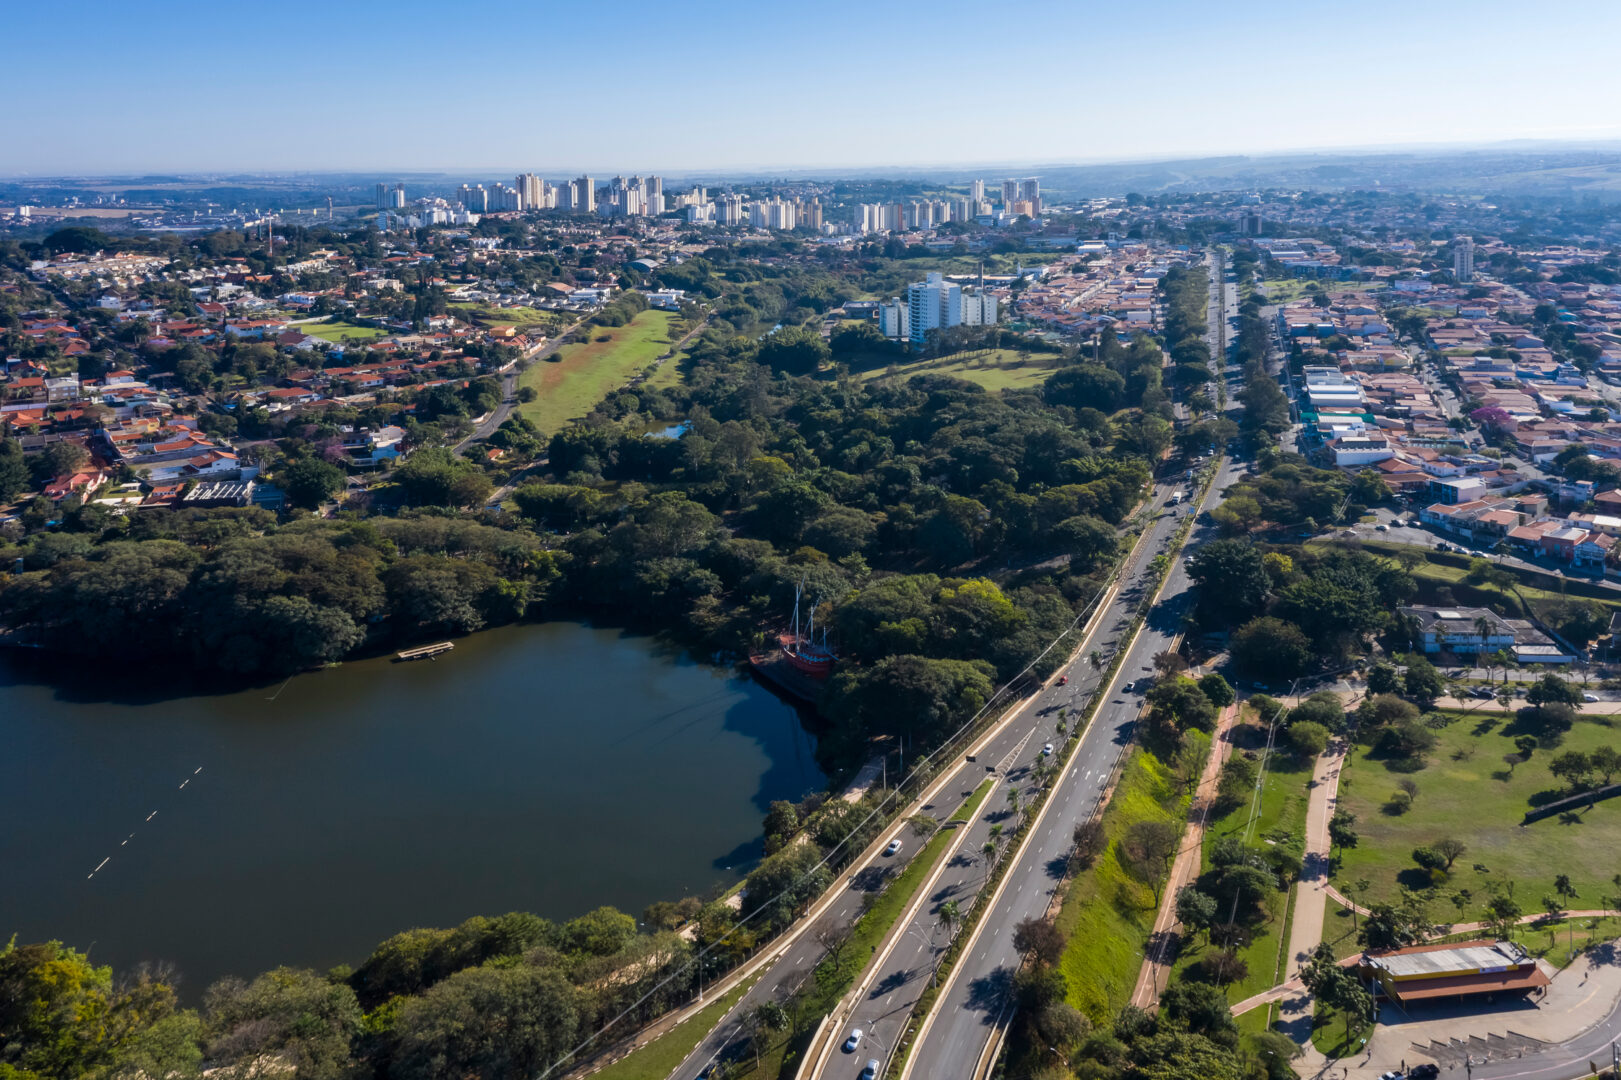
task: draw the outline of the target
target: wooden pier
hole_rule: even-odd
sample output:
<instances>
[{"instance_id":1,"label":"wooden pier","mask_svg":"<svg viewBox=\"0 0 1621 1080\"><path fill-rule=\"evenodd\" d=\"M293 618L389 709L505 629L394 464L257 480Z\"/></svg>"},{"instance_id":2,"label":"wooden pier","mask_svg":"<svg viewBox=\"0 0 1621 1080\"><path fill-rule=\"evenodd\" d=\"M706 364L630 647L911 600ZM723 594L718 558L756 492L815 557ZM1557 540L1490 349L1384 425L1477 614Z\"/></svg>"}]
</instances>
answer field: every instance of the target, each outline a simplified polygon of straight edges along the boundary
<instances>
[{"instance_id":1,"label":"wooden pier","mask_svg":"<svg viewBox=\"0 0 1621 1080\"><path fill-rule=\"evenodd\" d=\"M405 650L397 653L396 660L402 662L406 662L426 659L431 660L436 659L439 655L450 652L454 647L454 643L446 641Z\"/></svg>"}]
</instances>

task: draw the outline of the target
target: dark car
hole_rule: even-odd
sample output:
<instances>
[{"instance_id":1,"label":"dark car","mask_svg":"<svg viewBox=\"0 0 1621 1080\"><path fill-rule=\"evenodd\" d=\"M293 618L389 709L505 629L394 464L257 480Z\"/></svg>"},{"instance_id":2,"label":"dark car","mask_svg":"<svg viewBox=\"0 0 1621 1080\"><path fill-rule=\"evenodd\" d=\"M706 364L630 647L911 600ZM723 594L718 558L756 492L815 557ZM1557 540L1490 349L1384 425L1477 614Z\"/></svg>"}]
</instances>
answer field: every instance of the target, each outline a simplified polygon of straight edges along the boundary
<instances>
[{"instance_id":1,"label":"dark car","mask_svg":"<svg viewBox=\"0 0 1621 1080\"><path fill-rule=\"evenodd\" d=\"M1408 1071L1407 1076L1412 1080L1435 1080L1439 1073L1439 1066L1434 1063L1420 1063Z\"/></svg>"}]
</instances>

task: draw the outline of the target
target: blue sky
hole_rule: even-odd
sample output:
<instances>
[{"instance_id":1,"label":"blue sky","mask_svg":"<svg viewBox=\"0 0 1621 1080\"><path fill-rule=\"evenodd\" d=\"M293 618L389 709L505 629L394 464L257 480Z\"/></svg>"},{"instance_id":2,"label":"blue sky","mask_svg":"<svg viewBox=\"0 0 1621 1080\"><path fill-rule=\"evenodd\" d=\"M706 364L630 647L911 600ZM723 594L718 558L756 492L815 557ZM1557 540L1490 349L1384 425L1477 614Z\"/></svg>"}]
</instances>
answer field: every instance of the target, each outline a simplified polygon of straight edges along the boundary
<instances>
[{"instance_id":1,"label":"blue sky","mask_svg":"<svg viewBox=\"0 0 1621 1080\"><path fill-rule=\"evenodd\" d=\"M662 171L1080 161L1409 144L1621 138L1621 0L1328 2L1168 0L977 3L826 2L788 5L767 0L471 3L429 2L233 2L58 0L14 6L5 15L9 132L0 175L235 170Z\"/></svg>"}]
</instances>

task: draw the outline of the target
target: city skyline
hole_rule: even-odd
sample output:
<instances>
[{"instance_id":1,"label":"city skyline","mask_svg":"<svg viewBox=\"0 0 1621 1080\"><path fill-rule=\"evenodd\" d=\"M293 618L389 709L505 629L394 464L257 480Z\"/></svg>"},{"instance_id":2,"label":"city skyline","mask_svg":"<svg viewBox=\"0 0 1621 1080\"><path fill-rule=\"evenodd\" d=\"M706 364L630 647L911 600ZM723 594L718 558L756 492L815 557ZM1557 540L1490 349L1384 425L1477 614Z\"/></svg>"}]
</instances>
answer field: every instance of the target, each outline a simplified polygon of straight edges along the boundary
<instances>
[{"instance_id":1,"label":"city skyline","mask_svg":"<svg viewBox=\"0 0 1621 1080\"><path fill-rule=\"evenodd\" d=\"M638 161L662 173L1122 161L1354 148L1497 144L1524 139L1582 141L1621 138L1621 124L1606 105L1621 98L1621 76L1603 53L1621 20L1613 4L1577 2L1560 13L1584 31L1564 41L1557 92L1537 67L1512 61L1520 45L1545 30L1540 14L1504 3L1410 7L1380 1L1344 14L1262 0L1236 21L1179 0L1159 0L1150 12L1097 5L1037 5L1020 21L1041 33L973 33L987 13L970 5L938 3L941 25L962 27L921 50L896 50L889 35L853 32L869 10L835 2L814 30L788 14L713 2L696 14L636 4L609 29L565 5L514 11L503 18L498 40L473 30L469 48L497 40L502 53L416 94L428 29L443 10L417 2L284 5L276 24L242 11L171 0L134 11L83 0L12 16L18 40L48 43L71 20L80 62L66 82L49 47L18 50L16 101L31 123L0 168L8 175L247 171L485 171L512 166L607 171ZM898 109L922 97L952 101L950 110L912 111L906 128L849 121ZM1403 28L1351 56L1343 50L1359 26ZM361 87L388 88L392 107L356 113L352 93ZM1466 57L1463 82L1441 91L1428 73ZM732 35L717 29L747 9L751 18ZM542 60L543 81L516 78ZM1071 52L1041 51L1054 41L1074 43ZM93 115L97 138L81 137Z\"/></svg>"}]
</instances>

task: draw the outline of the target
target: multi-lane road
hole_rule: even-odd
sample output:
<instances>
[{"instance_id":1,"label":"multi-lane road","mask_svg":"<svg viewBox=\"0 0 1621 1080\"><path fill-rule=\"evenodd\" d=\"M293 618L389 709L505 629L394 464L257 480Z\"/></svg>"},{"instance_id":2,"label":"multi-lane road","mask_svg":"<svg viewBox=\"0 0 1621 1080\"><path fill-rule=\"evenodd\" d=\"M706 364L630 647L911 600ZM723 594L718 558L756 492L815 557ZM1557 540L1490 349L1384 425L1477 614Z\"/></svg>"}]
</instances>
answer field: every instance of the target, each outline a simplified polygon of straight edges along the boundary
<instances>
[{"instance_id":1,"label":"multi-lane road","mask_svg":"<svg viewBox=\"0 0 1621 1080\"><path fill-rule=\"evenodd\" d=\"M1076 714L1100 688L1108 691L1061 777L1056 777L1038 826L1020 850L973 947L960 959L936 1010L937 1019L910 1058L908 1073L921 1077L969 1076L994 1021L1007 1003L1003 992L1019 960L1010 940L1018 920L1046 912L1070 848L1074 825L1091 817L1129 740L1143 698L1122 688L1149 673L1152 657L1174 641L1187 605L1188 580L1180 557L1175 559L1160 594L1124 663L1105 689L1090 656L1099 654L1105 666L1148 597L1153 556L1168 552L1184 516L1209 505L1240 473L1226 458L1201 506L1169 506L1171 493L1182 486L1174 476L1156 484L1144 512L1148 523L1105 610L1090 621L1090 631L1069 665L973 746L972 762L959 755L933 787L922 812L943 823L987 776L996 782L975 818L962 827L924 903L888 945L875 970L864 973L854 1006L835 1015L826 1046L813 1044L811 1076L855 1076L870 1058L887 1064L949 941L938 912L948 900L968 911L992 870L982 850L994 831L1012 833L1016 824L1006 790L1018 789L1022 807L1036 791L1032 767L1050 742L1069 753L1056 731L1061 709ZM785 1000L801 986L823 956L825 933L850 924L862 910L864 897L901 869L920 845L908 828L894 826L889 834L903 839L903 851L892 857L877 855L847 869L840 893L791 939L754 985L669 1076L674 1080L700 1076L714 1062L737 1051L744 1019L759 1003ZM1215 348L1218 318L1236 319L1236 297L1220 297L1221 283L1213 283L1210 337ZM851 1028L863 1029L861 1043L849 1054L840 1048Z\"/></svg>"},{"instance_id":2,"label":"multi-lane road","mask_svg":"<svg viewBox=\"0 0 1621 1080\"><path fill-rule=\"evenodd\" d=\"M1130 742L1143 699L1125 688L1152 670L1152 657L1172 646L1191 602L1190 585L1181 551L1177 552L1156 602L1105 695L1063 776L1057 780L1039 823L1017 855L995 899L920 1030L902 1076L946 1080L974 1078L990 1041L1007 1018L1013 977L1022 959L1012 941L1014 927L1024 919L1044 916L1071 846L1074 827L1090 818L1103 797L1115 765ZM1215 352L1219 318L1234 320L1237 313L1235 291L1225 282L1213 279L1210 334ZM1198 512L1217 504L1228 486L1242 475L1242 468L1224 457L1202 501L1188 512ZM1213 535L1211 525L1196 521L1185 551ZM906 974L897 964L874 984L879 987ZM1154 524L1174 528L1175 513L1161 516ZM1133 606L1144 598L1124 596L1121 602Z\"/></svg>"}]
</instances>

